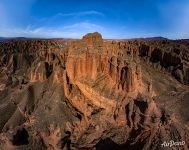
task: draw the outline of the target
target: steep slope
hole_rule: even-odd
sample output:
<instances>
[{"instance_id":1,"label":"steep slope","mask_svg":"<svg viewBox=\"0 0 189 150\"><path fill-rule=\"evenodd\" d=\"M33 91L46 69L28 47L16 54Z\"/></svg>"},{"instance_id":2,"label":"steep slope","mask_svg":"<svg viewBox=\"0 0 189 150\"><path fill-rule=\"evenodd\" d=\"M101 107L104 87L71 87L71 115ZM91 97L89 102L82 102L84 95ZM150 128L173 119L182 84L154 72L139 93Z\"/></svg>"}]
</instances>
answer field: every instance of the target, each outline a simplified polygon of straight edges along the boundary
<instances>
[{"instance_id":1,"label":"steep slope","mask_svg":"<svg viewBox=\"0 0 189 150\"><path fill-rule=\"evenodd\" d=\"M0 146L3 149L37 149L95 149L99 150L114 149L162 149L163 143L172 141L180 142L178 147L174 145L170 148L177 149L189 149L189 118L188 113L189 85L189 57L188 53L189 49L187 45L173 41L165 40L153 40L111 41L103 40L99 33L91 33L84 36L82 40L16 40L0 43L0 117Z\"/></svg>"}]
</instances>

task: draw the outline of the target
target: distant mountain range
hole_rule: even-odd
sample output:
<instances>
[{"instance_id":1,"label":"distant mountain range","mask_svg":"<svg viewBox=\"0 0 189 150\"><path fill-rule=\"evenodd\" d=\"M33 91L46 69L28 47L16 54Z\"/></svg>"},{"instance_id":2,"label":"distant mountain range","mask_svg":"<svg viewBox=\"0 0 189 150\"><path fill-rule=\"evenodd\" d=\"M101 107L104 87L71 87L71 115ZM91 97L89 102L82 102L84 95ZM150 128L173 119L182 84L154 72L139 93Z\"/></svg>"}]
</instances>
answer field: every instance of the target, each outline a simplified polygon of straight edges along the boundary
<instances>
[{"instance_id":1,"label":"distant mountain range","mask_svg":"<svg viewBox=\"0 0 189 150\"><path fill-rule=\"evenodd\" d=\"M146 40L150 41L151 40L159 40L157 41L164 40L168 40L170 39L166 38L160 36L158 37L154 37L140 38L133 38L130 40Z\"/></svg>"},{"instance_id":2,"label":"distant mountain range","mask_svg":"<svg viewBox=\"0 0 189 150\"><path fill-rule=\"evenodd\" d=\"M70 38L34 38L20 37L0 37L0 42L3 41L17 40L73 40Z\"/></svg>"},{"instance_id":3,"label":"distant mountain range","mask_svg":"<svg viewBox=\"0 0 189 150\"><path fill-rule=\"evenodd\" d=\"M49 40L47 39L54 40L64 40L62 39L66 40L75 39L73 38L35 38L19 37L0 37L0 41L16 40L35 40L33 39L37 40L36 39L40 40L44 39ZM142 38L138 38L122 39L119 40L146 40L148 41L155 40L159 41L164 40L171 40L173 39L169 39L164 37L158 36L160 37L152 37ZM178 39L173 41L177 41L183 43L189 43L189 39ZM106 39L109 40L117 40L115 39Z\"/></svg>"},{"instance_id":4,"label":"distant mountain range","mask_svg":"<svg viewBox=\"0 0 189 150\"><path fill-rule=\"evenodd\" d=\"M21 40L32 39L32 38L18 37L0 37L0 41L4 41L13 40Z\"/></svg>"}]
</instances>

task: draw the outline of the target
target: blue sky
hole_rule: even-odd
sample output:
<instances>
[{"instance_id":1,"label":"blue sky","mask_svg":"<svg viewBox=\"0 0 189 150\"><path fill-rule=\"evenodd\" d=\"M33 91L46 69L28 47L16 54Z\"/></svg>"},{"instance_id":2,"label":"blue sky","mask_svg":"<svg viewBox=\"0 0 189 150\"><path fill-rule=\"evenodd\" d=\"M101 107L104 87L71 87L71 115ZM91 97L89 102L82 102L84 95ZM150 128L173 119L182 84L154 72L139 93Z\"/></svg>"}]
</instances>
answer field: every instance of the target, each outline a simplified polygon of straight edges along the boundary
<instances>
[{"instance_id":1,"label":"blue sky","mask_svg":"<svg viewBox=\"0 0 189 150\"><path fill-rule=\"evenodd\" d=\"M189 38L189 0L0 0L0 36L13 37L41 37L52 38L56 37L75 38L81 38L85 33L98 31L102 34L104 38L120 38L118 39L126 38L145 37L162 36L174 39L185 38Z\"/></svg>"}]
</instances>

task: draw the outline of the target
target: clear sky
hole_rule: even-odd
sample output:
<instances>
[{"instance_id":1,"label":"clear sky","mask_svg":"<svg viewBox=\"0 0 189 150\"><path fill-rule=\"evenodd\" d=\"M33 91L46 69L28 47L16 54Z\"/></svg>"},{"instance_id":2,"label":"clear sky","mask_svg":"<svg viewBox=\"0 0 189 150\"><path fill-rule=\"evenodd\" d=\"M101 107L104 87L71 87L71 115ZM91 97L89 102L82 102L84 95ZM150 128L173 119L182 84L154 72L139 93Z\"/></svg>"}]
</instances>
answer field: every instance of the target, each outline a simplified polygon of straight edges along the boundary
<instances>
[{"instance_id":1,"label":"clear sky","mask_svg":"<svg viewBox=\"0 0 189 150\"><path fill-rule=\"evenodd\" d=\"M52 37L79 38L89 32L99 31L105 38L128 38L161 36L174 39L183 38L189 38L189 0L0 0L0 37L45 37L47 38Z\"/></svg>"}]
</instances>

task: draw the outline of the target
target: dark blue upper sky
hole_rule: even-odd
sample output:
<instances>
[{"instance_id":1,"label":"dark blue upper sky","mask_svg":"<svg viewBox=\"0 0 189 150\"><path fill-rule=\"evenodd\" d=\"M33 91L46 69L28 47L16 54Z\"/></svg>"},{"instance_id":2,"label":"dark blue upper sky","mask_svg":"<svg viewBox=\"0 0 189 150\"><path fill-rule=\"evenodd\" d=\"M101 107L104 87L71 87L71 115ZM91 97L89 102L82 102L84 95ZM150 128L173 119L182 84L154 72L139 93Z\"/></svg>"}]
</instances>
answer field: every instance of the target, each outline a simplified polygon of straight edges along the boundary
<instances>
[{"instance_id":1,"label":"dark blue upper sky","mask_svg":"<svg viewBox=\"0 0 189 150\"><path fill-rule=\"evenodd\" d=\"M9 36L42 37L66 37L79 38L89 32L99 31L105 38L128 38L141 37L162 36L170 38L189 38L189 0L13 0L0 0L0 36Z\"/></svg>"}]
</instances>

